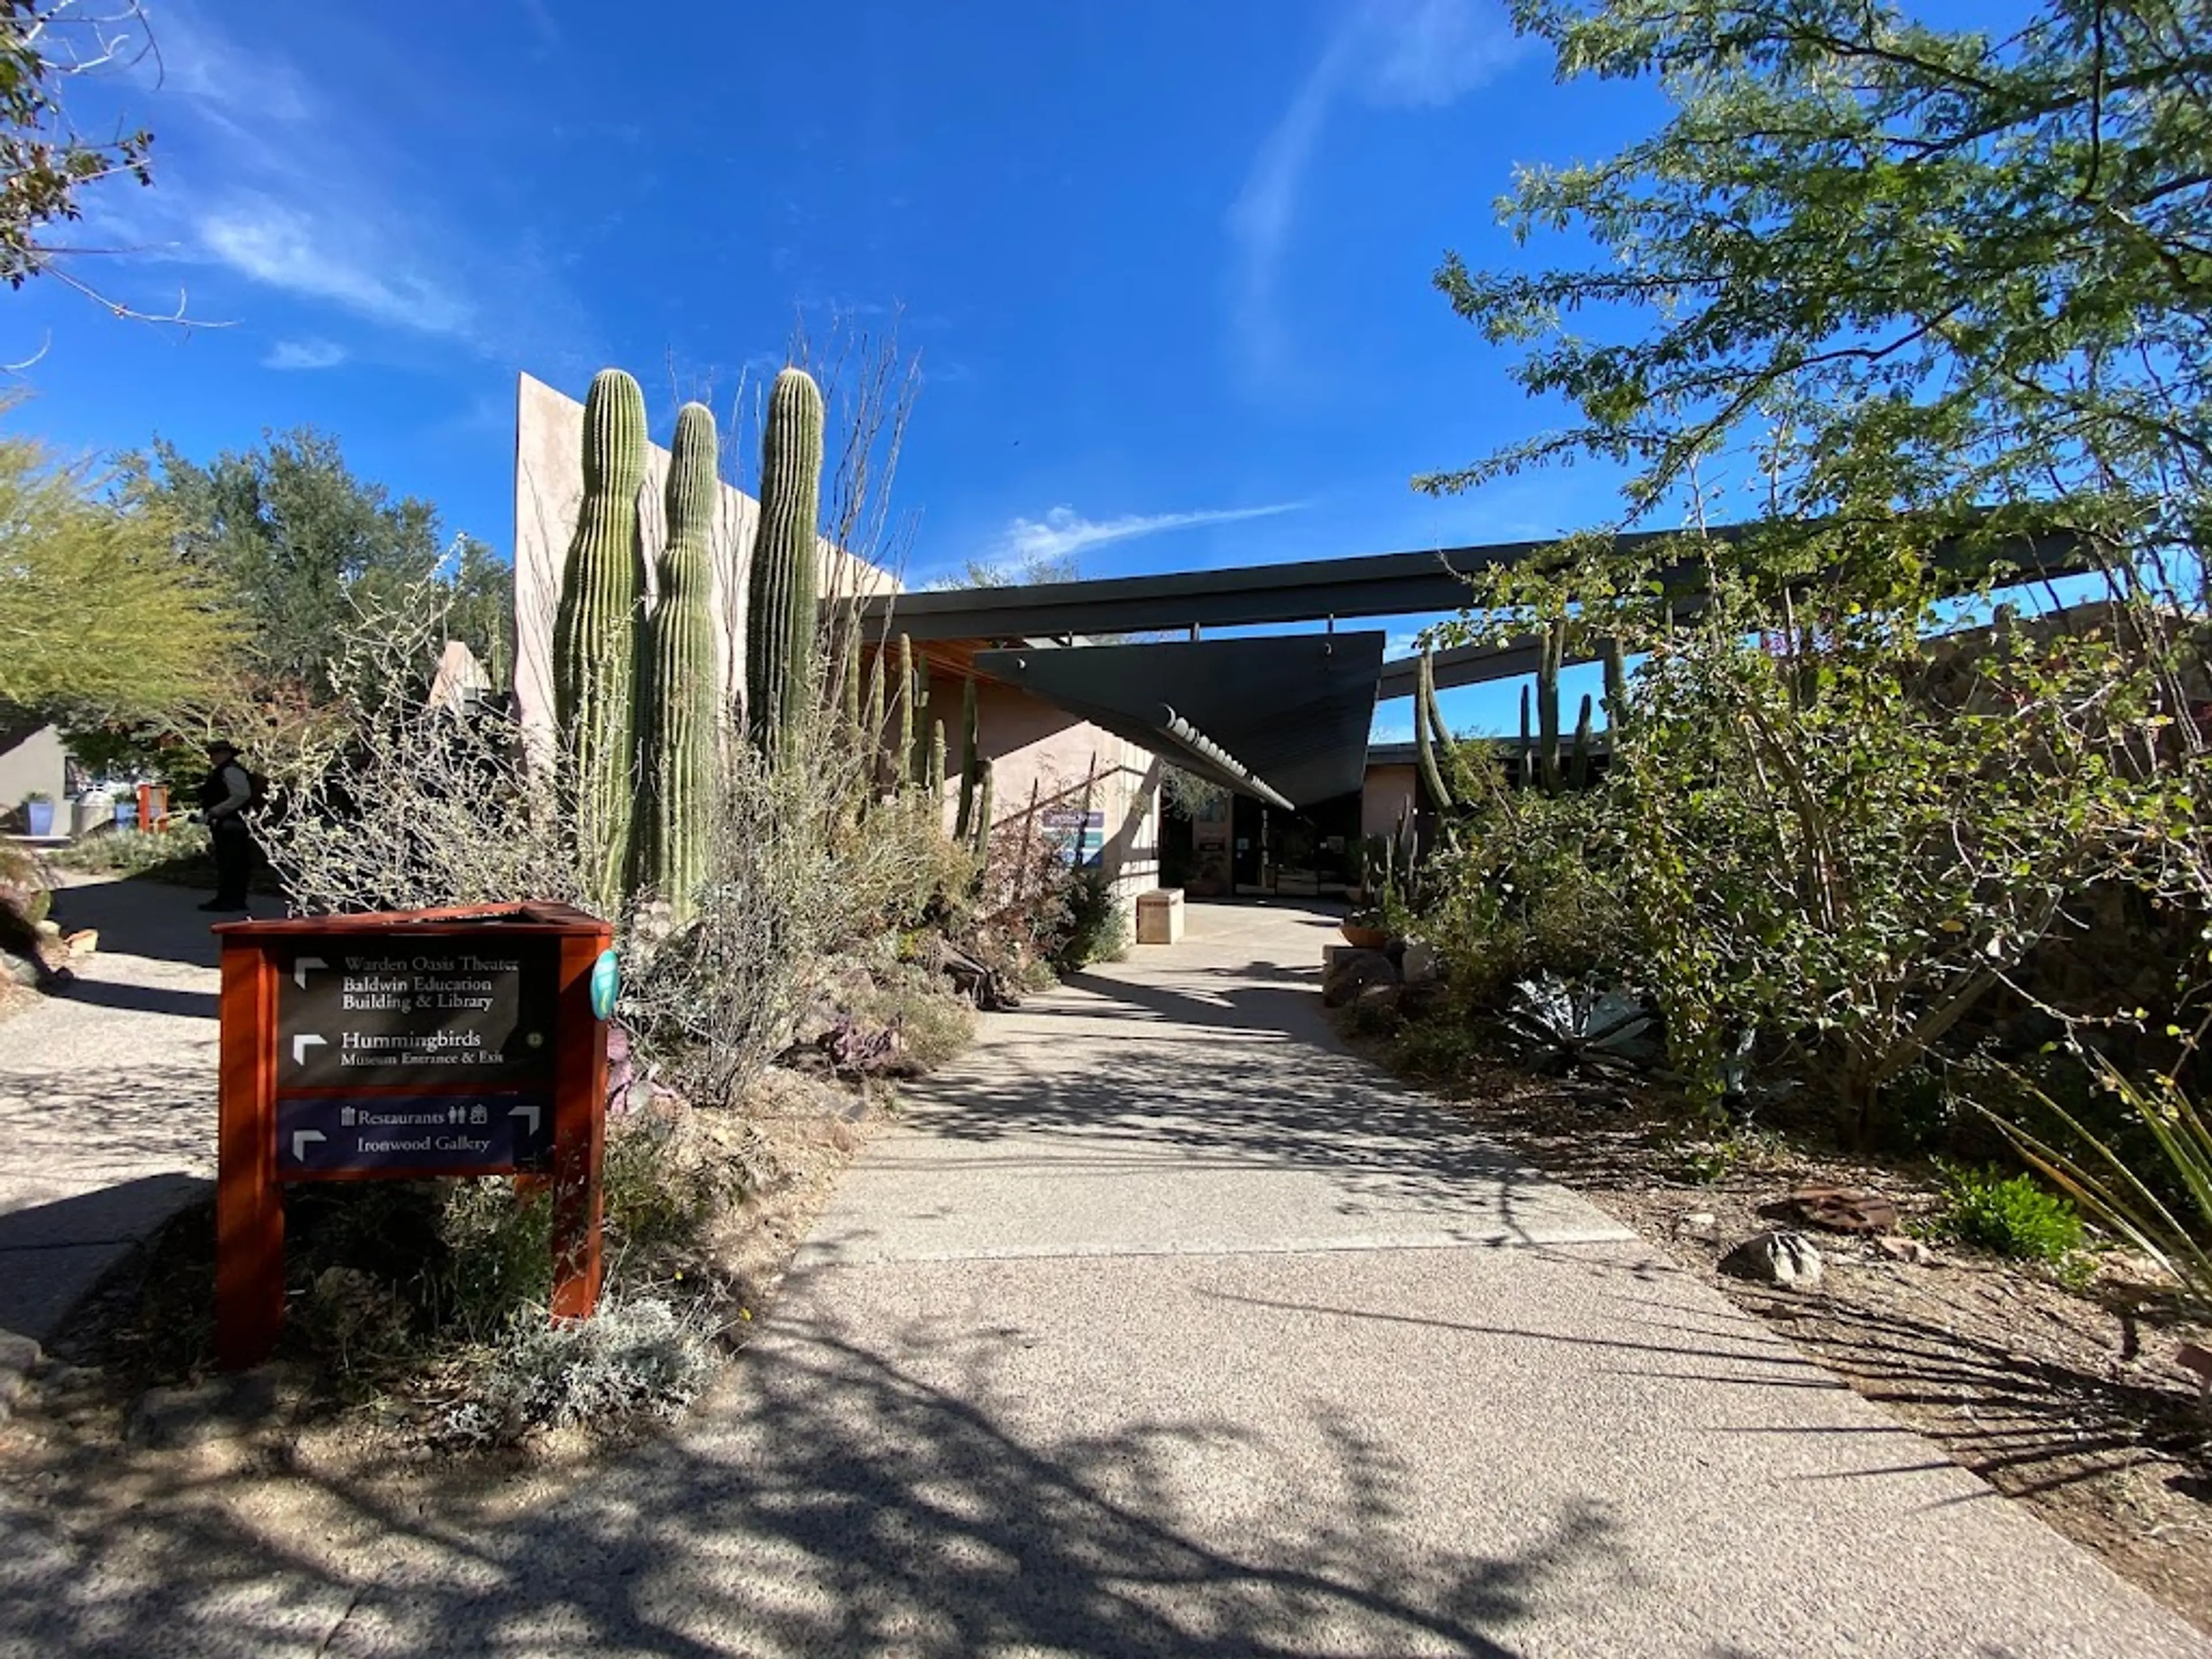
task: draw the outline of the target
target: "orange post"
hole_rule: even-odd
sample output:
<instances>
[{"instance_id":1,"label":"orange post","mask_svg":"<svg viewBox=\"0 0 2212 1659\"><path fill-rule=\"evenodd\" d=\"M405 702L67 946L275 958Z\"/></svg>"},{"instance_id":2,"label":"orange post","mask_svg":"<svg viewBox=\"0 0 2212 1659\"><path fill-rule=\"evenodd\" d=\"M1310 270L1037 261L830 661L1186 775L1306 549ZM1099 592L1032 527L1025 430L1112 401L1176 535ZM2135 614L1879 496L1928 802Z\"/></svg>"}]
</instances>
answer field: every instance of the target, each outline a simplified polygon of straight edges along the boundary
<instances>
[{"instance_id":1,"label":"orange post","mask_svg":"<svg viewBox=\"0 0 2212 1659\"><path fill-rule=\"evenodd\" d=\"M282 1319L283 1299L283 1210L275 1176L273 970L268 952L253 939L225 939L222 951L218 1188L216 1201L216 1320L219 1362L228 1370L259 1364L271 1352Z\"/></svg>"},{"instance_id":2,"label":"orange post","mask_svg":"<svg viewBox=\"0 0 2212 1659\"><path fill-rule=\"evenodd\" d=\"M611 942L611 929L602 925L595 932L574 933L562 939L554 1113L553 1181L554 1281L550 1310L556 1320L587 1318L596 1307L601 1287L602 1168L604 1157L607 1048L605 1031L592 1008L590 981L594 963Z\"/></svg>"}]
</instances>

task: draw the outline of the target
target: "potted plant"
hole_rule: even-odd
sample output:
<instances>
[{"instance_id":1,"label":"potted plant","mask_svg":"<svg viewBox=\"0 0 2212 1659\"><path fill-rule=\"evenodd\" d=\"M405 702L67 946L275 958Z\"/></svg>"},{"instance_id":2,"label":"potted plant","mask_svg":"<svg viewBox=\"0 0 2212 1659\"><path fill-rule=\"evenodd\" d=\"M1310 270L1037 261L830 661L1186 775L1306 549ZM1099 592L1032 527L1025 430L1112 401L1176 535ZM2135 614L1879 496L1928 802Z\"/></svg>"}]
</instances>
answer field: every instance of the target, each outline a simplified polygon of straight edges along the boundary
<instances>
[{"instance_id":1,"label":"potted plant","mask_svg":"<svg viewBox=\"0 0 2212 1659\"><path fill-rule=\"evenodd\" d=\"M53 798L46 792L34 791L27 793L24 799L23 808L27 834L33 837L47 837L52 834L54 814Z\"/></svg>"},{"instance_id":2,"label":"potted plant","mask_svg":"<svg viewBox=\"0 0 2212 1659\"><path fill-rule=\"evenodd\" d=\"M1387 945L1389 936L1382 907L1368 906L1352 910L1340 922L1340 930L1347 943L1358 949L1381 950Z\"/></svg>"}]
</instances>

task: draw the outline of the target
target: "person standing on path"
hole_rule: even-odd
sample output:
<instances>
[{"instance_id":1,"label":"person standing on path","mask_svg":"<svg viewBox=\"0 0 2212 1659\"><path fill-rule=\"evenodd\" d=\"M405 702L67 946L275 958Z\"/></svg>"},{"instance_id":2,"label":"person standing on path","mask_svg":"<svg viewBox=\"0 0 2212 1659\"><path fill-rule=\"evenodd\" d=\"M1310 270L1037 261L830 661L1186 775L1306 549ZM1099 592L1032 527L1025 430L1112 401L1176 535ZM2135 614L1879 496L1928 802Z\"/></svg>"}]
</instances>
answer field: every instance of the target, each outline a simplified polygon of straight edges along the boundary
<instances>
[{"instance_id":1,"label":"person standing on path","mask_svg":"<svg viewBox=\"0 0 2212 1659\"><path fill-rule=\"evenodd\" d=\"M252 781L234 744L221 741L210 744L210 771L199 793L200 814L210 830L218 886L213 899L198 907L204 912L243 912L248 910L247 889L252 869L252 843L245 814L252 799Z\"/></svg>"}]
</instances>

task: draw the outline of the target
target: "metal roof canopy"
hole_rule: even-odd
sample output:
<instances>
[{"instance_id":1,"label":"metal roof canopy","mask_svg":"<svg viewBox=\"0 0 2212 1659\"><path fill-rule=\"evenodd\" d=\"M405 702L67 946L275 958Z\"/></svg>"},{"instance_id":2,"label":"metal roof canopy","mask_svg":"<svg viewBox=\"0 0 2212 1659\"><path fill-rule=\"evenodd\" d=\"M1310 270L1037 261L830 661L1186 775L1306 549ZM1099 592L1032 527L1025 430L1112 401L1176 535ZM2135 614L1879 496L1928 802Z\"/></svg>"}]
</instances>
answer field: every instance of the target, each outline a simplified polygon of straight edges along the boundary
<instances>
[{"instance_id":1,"label":"metal roof canopy","mask_svg":"<svg viewBox=\"0 0 2212 1659\"><path fill-rule=\"evenodd\" d=\"M1483 570L1521 563L1557 547L1563 538L1543 540L1201 571L1008 586L906 592L861 600L858 613L871 635L890 629L916 641L991 639L1013 641L1189 627L1235 627L1461 610L1468 604L1469 579ZM2015 538L2001 556L2047 574L2063 574L2078 562L2075 538L2050 534ZM1615 548L1626 552L1680 538L1682 531L1630 532L1615 538ZM1702 561L1683 561L1656 573L1663 581L1696 590ZM1741 539L1759 526L1731 526L1703 532L1723 543Z\"/></svg>"},{"instance_id":2,"label":"metal roof canopy","mask_svg":"<svg viewBox=\"0 0 2212 1659\"><path fill-rule=\"evenodd\" d=\"M1386 635L1379 631L1136 644L1054 646L980 652L977 672L1027 691L1231 788L1285 806L1303 806L1361 788Z\"/></svg>"}]
</instances>

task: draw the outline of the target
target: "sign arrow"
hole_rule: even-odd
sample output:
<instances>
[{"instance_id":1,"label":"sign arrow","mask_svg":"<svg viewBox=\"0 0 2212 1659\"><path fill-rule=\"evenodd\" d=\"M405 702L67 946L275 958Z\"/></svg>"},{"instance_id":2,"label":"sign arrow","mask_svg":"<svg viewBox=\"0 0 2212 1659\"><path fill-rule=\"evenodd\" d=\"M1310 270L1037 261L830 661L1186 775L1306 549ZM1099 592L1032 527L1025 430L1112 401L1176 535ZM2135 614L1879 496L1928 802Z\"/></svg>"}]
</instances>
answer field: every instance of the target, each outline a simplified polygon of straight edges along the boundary
<instances>
[{"instance_id":1,"label":"sign arrow","mask_svg":"<svg viewBox=\"0 0 2212 1659\"><path fill-rule=\"evenodd\" d=\"M293 1153L295 1163L306 1163L307 1155L307 1147L312 1144L323 1142L328 1138L322 1131L312 1129L295 1130L293 1136Z\"/></svg>"},{"instance_id":2,"label":"sign arrow","mask_svg":"<svg viewBox=\"0 0 2212 1659\"><path fill-rule=\"evenodd\" d=\"M510 1116L526 1116L526 1133L534 1136L539 1130L541 1109L534 1105L521 1105L511 1109Z\"/></svg>"},{"instance_id":3,"label":"sign arrow","mask_svg":"<svg viewBox=\"0 0 2212 1659\"><path fill-rule=\"evenodd\" d=\"M295 1036L293 1049L295 1066L304 1066L307 1062L307 1051L313 1047L326 1046L326 1039L319 1035L303 1033Z\"/></svg>"},{"instance_id":4,"label":"sign arrow","mask_svg":"<svg viewBox=\"0 0 2212 1659\"><path fill-rule=\"evenodd\" d=\"M310 969L325 969L329 965L325 959L316 957L301 957L295 959L294 975L295 986L303 991L307 986L307 975Z\"/></svg>"}]
</instances>

